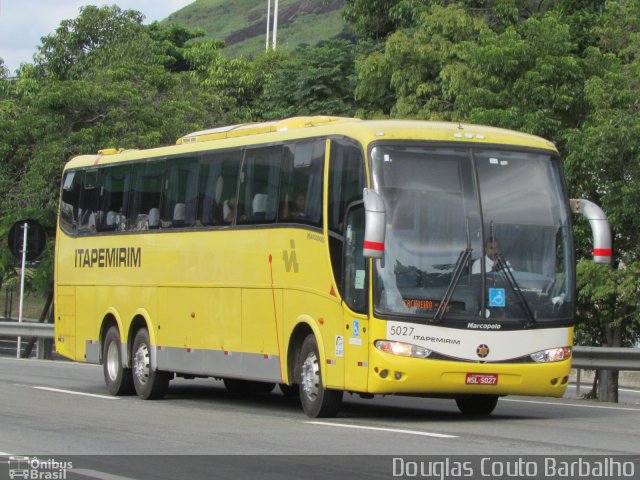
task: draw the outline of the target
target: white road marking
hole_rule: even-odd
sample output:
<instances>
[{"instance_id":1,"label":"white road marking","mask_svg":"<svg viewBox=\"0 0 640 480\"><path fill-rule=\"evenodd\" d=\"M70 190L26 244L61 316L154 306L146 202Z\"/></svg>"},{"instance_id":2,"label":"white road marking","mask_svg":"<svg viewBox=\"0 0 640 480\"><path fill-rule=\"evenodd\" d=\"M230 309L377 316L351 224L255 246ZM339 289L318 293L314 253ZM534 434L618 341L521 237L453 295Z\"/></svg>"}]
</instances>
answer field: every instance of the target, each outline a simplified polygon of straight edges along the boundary
<instances>
[{"instance_id":1,"label":"white road marking","mask_svg":"<svg viewBox=\"0 0 640 480\"><path fill-rule=\"evenodd\" d=\"M539 404L556 406L584 408L603 409L640 412L640 408L630 408L609 406L578 404L564 403L554 402L532 401L528 400L508 399L500 399L500 402L509 402L522 403Z\"/></svg>"},{"instance_id":2,"label":"white road marking","mask_svg":"<svg viewBox=\"0 0 640 480\"><path fill-rule=\"evenodd\" d=\"M307 424L326 426L342 428L346 428L367 430L414 435L431 437L442 438L459 438L453 435L435 433L420 431L378 427L373 427L329 422L315 421L306 421Z\"/></svg>"},{"instance_id":3,"label":"white road marking","mask_svg":"<svg viewBox=\"0 0 640 480\"><path fill-rule=\"evenodd\" d=\"M53 388L48 387L34 386L33 389L55 392L56 393L61 393L73 395L84 396L95 398L105 399L110 400L118 400L119 398L117 397L102 395L86 393L68 390L59 389Z\"/></svg>"}]
</instances>

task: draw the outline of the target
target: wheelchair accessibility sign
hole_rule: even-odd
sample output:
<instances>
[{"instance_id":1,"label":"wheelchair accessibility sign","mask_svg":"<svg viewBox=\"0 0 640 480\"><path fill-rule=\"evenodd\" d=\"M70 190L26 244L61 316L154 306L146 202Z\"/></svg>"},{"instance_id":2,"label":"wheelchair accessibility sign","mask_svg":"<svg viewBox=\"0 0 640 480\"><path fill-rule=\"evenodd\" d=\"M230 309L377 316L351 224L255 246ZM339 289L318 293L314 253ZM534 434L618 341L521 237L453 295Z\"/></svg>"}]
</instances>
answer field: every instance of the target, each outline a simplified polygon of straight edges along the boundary
<instances>
[{"instance_id":1,"label":"wheelchair accessibility sign","mask_svg":"<svg viewBox=\"0 0 640 480\"><path fill-rule=\"evenodd\" d=\"M489 307L506 307L506 302L505 289L501 288L489 288Z\"/></svg>"}]
</instances>

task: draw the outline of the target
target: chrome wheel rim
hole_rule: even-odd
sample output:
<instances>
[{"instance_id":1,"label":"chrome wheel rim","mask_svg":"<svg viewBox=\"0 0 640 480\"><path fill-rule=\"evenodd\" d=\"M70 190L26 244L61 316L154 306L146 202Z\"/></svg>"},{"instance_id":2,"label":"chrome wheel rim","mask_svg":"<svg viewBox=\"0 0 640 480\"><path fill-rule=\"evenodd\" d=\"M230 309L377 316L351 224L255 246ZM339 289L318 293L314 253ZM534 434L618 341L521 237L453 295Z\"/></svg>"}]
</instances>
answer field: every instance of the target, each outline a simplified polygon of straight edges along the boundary
<instances>
[{"instance_id":1,"label":"chrome wheel rim","mask_svg":"<svg viewBox=\"0 0 640 480\"><path fill-rule=\"evenodd\" d=\"M303 390L308 398L313 401L317 398L319 392L320 378L320 373L319 364L315 353L311 352L303 362L301 372L301 385Z\"/></svg>"},{"instance_id":2,"label":"chrome wheel rim","mask_svg":"<svg viewBox=\"0 0 640 480\"><path fill-rule=\"evenodd\" d=\"M138 346L138 348L134 354L133 369L135 376L140 384L144 384L148 381L150 369L150 358L148 346L143 343Z\"/></svg>"},{"instance_id":3,"label":"chrome wheel rim","mask_svg":"<svg viewBox=\"0 0 640 480\"><path fill-rule=\"evenodd\" d=\"M105 362L107 369L109 380L113 382L117 380L119 370L120 366L120 361L117 342L112 342L108 345Z\"/></svg>"}]
</instances>

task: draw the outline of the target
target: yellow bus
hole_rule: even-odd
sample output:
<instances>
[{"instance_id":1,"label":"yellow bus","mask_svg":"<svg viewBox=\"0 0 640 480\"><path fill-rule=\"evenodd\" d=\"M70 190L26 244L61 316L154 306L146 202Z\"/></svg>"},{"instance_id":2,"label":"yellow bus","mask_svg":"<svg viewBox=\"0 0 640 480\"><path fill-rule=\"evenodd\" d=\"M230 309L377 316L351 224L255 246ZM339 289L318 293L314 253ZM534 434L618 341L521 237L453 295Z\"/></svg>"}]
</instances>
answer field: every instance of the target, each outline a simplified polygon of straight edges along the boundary
<instances>
[{"instance_id":1,"label":"yellow bus","mask_svg":"<svg viewBox=\"0 0 640 480\"><path fill-rule=\"evenodd\" d=\"M137 394L144 399L163 397L172 378L215 377L235 392L269 392L278 383L285 394L298 392L304 412L313 418L337 414L345 391L366 397L387 394L451 397L464 414L485 415L492 412L500 395L563 396L570 369L575 302L570 211L585 213L594 228L595 260L606 262L612 257L607 219L590 201L568 201L557 151L551 142L532 136L491 127L418 121L375 121L319 116L218 128L185 135L175 145L147 150L107 150L71 159L63 170L55 265L56 351L74 360L103 365L106 387L112 395Z\"/></svg>"}]
</instances>

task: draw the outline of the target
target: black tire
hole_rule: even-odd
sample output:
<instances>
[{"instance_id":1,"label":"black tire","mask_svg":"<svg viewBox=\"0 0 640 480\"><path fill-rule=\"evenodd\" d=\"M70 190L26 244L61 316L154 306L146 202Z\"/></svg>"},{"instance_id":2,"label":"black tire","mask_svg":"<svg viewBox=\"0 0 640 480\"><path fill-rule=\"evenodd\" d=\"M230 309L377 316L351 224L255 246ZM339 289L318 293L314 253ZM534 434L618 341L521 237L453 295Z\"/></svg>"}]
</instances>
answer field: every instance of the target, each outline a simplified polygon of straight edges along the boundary
<instances>
[{"instance_id":1,"label":"black tire","mask_svg":"<svg viewBox=\"0 0 640 480\"><path fill-rule=\"evenodd\" d=\"M144 328L136 333L133 344L132 353L132 377L135 390L139 397L146 400L158 399L163 397L167 393L170 376L168 372L164 372L152 369L150 362L150 343L148 331Z\"/></svg>"},{"instance_id":2,"label":"black tire","mask_svg":"<svg viewBox=\"0 0 640 480\"><path fill-rule=\"evenodd\" d=\"M496 407L498 400L498 395L481 395L477 394L455 399L459 409L464 415L475 416L483 416L490 415Z\"/></svg>"},{"instance_id":3,"label":"black tire","mask_svg":"<svg viewBox=\"0 0 640 480\"><path fill-rule=\"evenodd\" d=\"M298 367L297 369L300 398L304 412L311 418L334 417L338 412L342 401L343 391L326 389L323 384L320 360L316 339L313 335L308 335L303 342L298 359Z\"/></svg>"},{"instance_id":4,"label":"black tire","mask_svg":"<svg viewBox=\"0 0 640 480\"><path fill-rule=\"evenodd\" d=\"M226 389L231 393L237 395L266 394L271 392L275 387L275 383L245 380L228 378L224 378L223 381Z\"/></svg>"},{"instance_id":5,"label":"black tire","mask_svg":"<svg viewBox=\"0 0 640 480\"><path fill-rule=\"evenodd\" d=\"M125 368L121 352L121 348L120 336L118 328L114 326L109 328L104 338L102 355L103 373L107 389L111 395L118 396L131 395L135 393L131 369Z\"/></svg>"}]
</instances>

